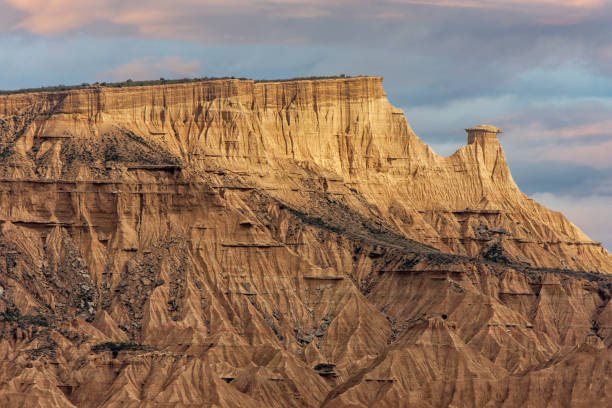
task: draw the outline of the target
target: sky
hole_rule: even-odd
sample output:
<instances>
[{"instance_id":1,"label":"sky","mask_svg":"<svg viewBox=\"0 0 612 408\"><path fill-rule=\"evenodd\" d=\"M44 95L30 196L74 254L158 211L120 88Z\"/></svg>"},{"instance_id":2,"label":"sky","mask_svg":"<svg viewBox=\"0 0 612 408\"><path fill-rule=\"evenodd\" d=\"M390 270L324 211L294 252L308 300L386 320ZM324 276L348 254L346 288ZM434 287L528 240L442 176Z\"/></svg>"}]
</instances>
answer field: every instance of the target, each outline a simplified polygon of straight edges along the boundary
<instances>
[{"instance_id":1,"label":"sky","mask_svg":"<svg viewBox=\"0 0 612 408\"><path fill-rule=\"evenodd\" d=\"M486 122L505 129L501 139L517 184L527 194L555 210L562 212L595 240L612 250L612 23L612 0L173 0L0 0L0 90L87 82L213 76L230 76L266 79L318 75L381 75L391 103L403 109L414 131L439 154L448 155L465 143L464 128Z\"/></svg>"}]
</instances>

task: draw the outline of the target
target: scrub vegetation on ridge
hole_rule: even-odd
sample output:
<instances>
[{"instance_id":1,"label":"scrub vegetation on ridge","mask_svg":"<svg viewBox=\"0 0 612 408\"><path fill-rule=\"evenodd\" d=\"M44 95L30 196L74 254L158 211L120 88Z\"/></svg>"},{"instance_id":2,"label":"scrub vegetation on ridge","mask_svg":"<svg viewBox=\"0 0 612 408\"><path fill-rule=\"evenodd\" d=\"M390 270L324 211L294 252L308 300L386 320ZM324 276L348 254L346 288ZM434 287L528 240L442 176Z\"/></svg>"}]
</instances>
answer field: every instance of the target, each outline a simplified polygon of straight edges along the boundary
<instances>
[{"instance_id":1,"label":"scrub vegetation on ridge","mask_svg":"<svg viewBox=\"0 0 612 408\"><path fill-rule=\"evenodd\" d=\"M157 80L149 80L135 81L131 79L120 82L107 82L83 83L79 85L64 85L62 84L54 86L18 89L14 90L0 90L0 95L8 95L28 93L49 92L61 92L75 90L103 88L118 88L144 86L167 85L202 82L206 81L235 79L244 80L249 80L249 78L229 76L224 77L208 77L192 78L170 79L161 78ZM253 80L257 83L276 82L285 82L311 80L334 79L355 78L360 76L350 76L343 74L338 75L324 76L314 76L274 79L261 79Z\"/></svg>"}]
</instances>

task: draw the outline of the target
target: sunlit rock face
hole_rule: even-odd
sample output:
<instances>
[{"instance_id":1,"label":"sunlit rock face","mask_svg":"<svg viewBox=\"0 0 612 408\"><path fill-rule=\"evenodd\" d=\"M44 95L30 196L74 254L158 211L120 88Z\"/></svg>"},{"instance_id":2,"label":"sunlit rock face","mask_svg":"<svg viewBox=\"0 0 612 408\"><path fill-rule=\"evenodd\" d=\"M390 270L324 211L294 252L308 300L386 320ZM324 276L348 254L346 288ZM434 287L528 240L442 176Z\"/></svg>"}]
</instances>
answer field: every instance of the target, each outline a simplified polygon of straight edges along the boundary
<instances>
[{"instance_id":1,"label":"sunlit rock face","mask_svg":"<svg viewBox=\"0 0 612 408\"><path fill-rule=\"evenodd\" d=\"M612 308L609 303L612 256L565 218L525 196L514 183L495 126L484 125L468 129L468 143L449 158L438 156L413 133L402 111L389 104L379 77L262 83L245 80L223 80L163 86L90 89L59 93L35 93L0 97L0 365L0 405L10 407L163 407L208 406L246 407L495 406L604 406L611 400Z\"/></svg>"}]
</instances>

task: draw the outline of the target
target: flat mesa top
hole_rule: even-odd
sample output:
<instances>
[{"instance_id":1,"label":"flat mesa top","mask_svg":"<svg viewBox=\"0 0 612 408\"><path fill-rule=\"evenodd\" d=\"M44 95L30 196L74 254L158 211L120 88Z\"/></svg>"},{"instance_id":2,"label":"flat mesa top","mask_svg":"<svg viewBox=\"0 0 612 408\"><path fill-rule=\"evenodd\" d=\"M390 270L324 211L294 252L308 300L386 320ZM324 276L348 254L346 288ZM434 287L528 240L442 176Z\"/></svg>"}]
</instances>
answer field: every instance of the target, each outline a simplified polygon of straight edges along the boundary
<instances>
[{"instance_id":1,"label":"flat mesa top","mask_svg":"<svg viewBox=\"0 0 612 408\"><path fill-rule=\"evenodd\" d=\"M467 131L483 131L495 133L503 133L503 130L500 129L494 126L486 124L482 124L480 125L472 128L464 129Z\"/></svg>"}]
</instances>

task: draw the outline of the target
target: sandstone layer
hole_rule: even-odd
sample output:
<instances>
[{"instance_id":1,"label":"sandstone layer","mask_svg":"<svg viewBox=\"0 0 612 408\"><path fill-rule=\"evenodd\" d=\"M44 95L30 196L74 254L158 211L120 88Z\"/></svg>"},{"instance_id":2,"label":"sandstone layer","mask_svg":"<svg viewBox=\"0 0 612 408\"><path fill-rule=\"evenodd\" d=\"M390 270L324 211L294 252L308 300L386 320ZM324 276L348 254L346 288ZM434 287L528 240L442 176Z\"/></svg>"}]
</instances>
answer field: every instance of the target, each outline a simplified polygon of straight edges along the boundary
<instances>
[{"instance_id":1,"label":"sandstone layer","mask_svg":"<svg viewBox=\"0 0 612 408\"><path fill-rule=\"evenodd\" d=\"M379 77L265 83L243 80L223 80L175 85L0 96L0 321L0 406L57 407L250 407L489 406L508 407L607 406L612 397L612 354L611 255L562 216L522 194L514 182L498 138L478 138L449 157L438 156L413 133L403 113L388 102Z\"/></svg>"}]
</instances>

